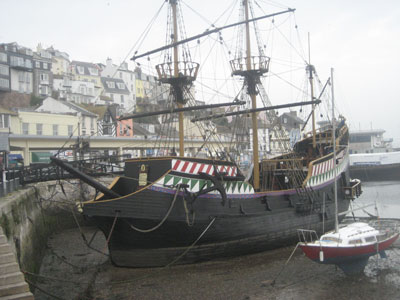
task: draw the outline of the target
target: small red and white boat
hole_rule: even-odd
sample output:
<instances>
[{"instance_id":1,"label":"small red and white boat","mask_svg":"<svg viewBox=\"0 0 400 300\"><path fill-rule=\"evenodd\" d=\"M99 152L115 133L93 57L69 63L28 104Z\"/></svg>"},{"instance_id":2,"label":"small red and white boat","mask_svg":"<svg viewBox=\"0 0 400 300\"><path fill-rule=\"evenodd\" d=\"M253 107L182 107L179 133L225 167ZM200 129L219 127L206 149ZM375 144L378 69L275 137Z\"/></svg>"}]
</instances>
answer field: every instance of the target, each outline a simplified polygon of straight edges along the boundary
<instances>
[{"instance_id":1,"label":"small red and white boat","mask_svg":"<svg viewBox=\"0 0 400 300\"><path fill-rule=\"evenodd\" d=\"M400 235L394 230L378 230L364 222L356 222L342 227L337 230L326 233L316 240L308 243L307 240L311 235L316 236L315 232L307 230L299 230L302 241L298 244L308 258L316 262L323 264L332 264L336 265L340 268L347 274L362 272L368 262L369 257L378 254L385 258L384 251L394 243Z\"/></svg>"}]
</instances>

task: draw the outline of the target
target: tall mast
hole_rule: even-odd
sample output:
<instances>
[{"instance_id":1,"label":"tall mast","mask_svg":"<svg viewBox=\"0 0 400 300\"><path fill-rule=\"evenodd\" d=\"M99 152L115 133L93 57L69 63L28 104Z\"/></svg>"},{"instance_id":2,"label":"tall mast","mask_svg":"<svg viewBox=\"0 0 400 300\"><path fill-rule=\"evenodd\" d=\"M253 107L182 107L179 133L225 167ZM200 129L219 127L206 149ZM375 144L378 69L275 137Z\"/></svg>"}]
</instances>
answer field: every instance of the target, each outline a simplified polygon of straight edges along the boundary
<instances>
[{"instance_id":1,"label":"tall mast","mask_svg":"<svg viewBox=\"0 0 400 300\"><path fill-rule=\"evenodd\" d=\"M178 51L178 46L176 43L178 42L177 13L176 14L177 6L177 0L170 0L171 6L172 6L173 18L173 41L175 45L173 49L174 59L174 78L178 78L179 74ZM179 112L179 154L182 158L184 155L184 139L183 112ZM184 105L178 102L178 108L182 108L183 106Z\"/></svg>"},{"instance_id":2,"label":"tall mast","mask_svg":"<svg viewBox=\"0 0 400 300\"><path fill-rule=\"evenodd\" d=\"M156 68L160 82L171 84L171 93L178 108L178 109L182 109L188 100L185 96L189 87L196 78L199 66L200 64L184 59L180 63L178 48L179 43L178 38L178 25L177 6L178 0L169 0L172 10L173 29L172 33L173 57L173 63L167 61L156 66ZM184 127L183 123L184 119L183 111L179 111L179 155L184 157Z\"/></svg>"},{"instance_id":3,"label":"tall mast","mask_svg":"<svg viewBox=\"0 0 400 300\"><path fill-rule=\"evenodd\" d=\"M311 93L311 102L314 98L314 82L313 78L314 66L310 64L307 66L309 73L309 77ZM313 103L312 108L312 124L313 142L313 147L315 150L316 146L316 138L315 119L315 106Z\"/></svg>"},{"instance_id":4,"label":"tall mast","mask_svg":"<svg viewBox=\"0 0 400 300\"><path fill-rule=\"evenodd\" d=\"M309 58L309 62L307 66L307 70L309 71L309 77L311 93L311 101L315 100L314 99L314 86L313 73L315 70L313 65L311 65L311 58L310 39L310 35L308 32L308 40ZM316 139L315 120L315 105L312 105L312 123L313 143L313 147L315 150L316 146Z\"/></svg>"},{"instance_id":5,"label":"tall mast","mask_svg":"<svg viewBox=\"0 0 400 300\"><path fill-rule=\"evenodd\" d=\"M253 111L252 116L252 120L253 152L253 181L254 189L259 190L259 164L258 141L258 134L257 113ZM251 63L251 55L250 32L250 24L246 21L246 63L247 71L251 72L252 68ZM256 93L255 88L249 88L249 94L251 98L252 105L252 109L257 109L256 98ZM245 10L245 18L248 22L249 18L248 0L244 0Z\"/></svg>"},{"instance_id":6,"label":"tall mast","mask_svg":"<svg viewBox=\"0 0 400 300\"><path fill-rule=\"evenodd\" d=\"M331 83L332 103L332 140L334 167L334 193L335 213L335 232L338 232L338 228L339 224L338 219L338 212L337 193L337 183L336 178L337 174L336 165L336 138L335 134L336 130L335 118L334 107L334 91L333 72L333 68L331 68Z\"/></svg>"},{"instance_id":7,"label":"tall mast","mask_svg":"<svg viewBox=\"0 0 400 300\"><path fill-rule=\"evenodd\" d=\"M252 56L251 53L250 34L249 13L249 0L243 0L242 4L244 9L245 24L246 34L246 57L241 57L241 56L230 61L230 63L232 70L232 75L236 75L244 77L244 82L247 87L247 92L251 99L252 105L252 110L251 114L252 118L252 135L253 143L252 141L253 151L253 185L255 190L260 190L259 160L258 145L258 127L257 118L258 114L256 110L257 106L256 102L257 86L260 82L260 77L264 74L268 72L270 58L261 53L257 56Z\"/></svg>"}]
</instances>

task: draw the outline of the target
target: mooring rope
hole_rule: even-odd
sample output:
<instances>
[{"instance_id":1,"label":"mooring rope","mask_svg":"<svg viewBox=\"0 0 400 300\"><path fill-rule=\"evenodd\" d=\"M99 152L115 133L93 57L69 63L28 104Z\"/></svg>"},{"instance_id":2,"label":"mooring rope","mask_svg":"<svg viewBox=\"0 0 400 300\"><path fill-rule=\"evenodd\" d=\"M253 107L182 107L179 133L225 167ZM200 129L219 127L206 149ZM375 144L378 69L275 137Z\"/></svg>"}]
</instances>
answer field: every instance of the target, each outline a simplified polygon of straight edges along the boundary
<instances>
[{"instance_id":1,"label":"mooring rope","mask_svg":"<svg viewBox=\"0 0 400 300\"><path fill-rule=\"evenodd\" d=\"M180 190L181 186L181 184L179 184L178 186L177 184L177 189L175 193L174 197L168 210L166 214L159 224L158 224L152 228L146 229L141 229L134 226L125 219L122 219L134 230L143 233L148 233L154 231L164 224L165 220L166 221L170 214L173 208Z\"/></svg>"}]
</instances>

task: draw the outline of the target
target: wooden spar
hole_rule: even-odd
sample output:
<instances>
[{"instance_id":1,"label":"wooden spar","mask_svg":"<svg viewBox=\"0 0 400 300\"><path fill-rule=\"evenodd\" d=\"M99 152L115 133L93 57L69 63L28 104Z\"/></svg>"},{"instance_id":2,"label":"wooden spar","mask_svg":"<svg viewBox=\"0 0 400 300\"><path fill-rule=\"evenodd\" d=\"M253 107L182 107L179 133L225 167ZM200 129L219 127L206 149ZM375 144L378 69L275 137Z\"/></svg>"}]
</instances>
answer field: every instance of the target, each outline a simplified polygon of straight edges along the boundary
<instances>
[{"instance_id":1,"label":"wooden spar","mask_svg":"<svg viewBox=\"0 0 400 300\"><path fill-rule=\"evenodd\" d=\"M247 102L243 101L235 101L233 102L217 104L202 105L189 107L185 107L172 109L163 110L159 111L142 113L134 114L129 115L120 117L118 120L119 121L123 120L140 118L152 116L157 115L169 114L173 113L191 111L207 109L220 107L236 105L243 105Z\"/></svg>"},{"instance_id":2,"label":"wooden spar","mask_svg":"<svg viewBox=\"0 0 400 300\"><path fill-rule=\"evenodd\" d=\"M178 39L177 16L177 0L170 0L170 3L172 7L173 19L173 44L174 44L173 48L174 52L173 51L174 57L174 78L178 78L179 74L178 53ZM179 155L184 158L184 133L183 120L184 116L182 111L180 111L179 114ZM178 107L179 108L183 108L183 104L179 101L184 99L176 99Z\"/></svg>"},{"instance_id":3,"label":"wooden spar","mask_svg":"<svg viewBox=\"0 0 400 300\"><path fill-rule=\"evenodd\" d=\"M323 88L318 98L319 99L321 98L327 86L330 82L330 78L329 77ZM301 130L302 131L304 130L313 112L313 109L310 114L308 116Z\"/></svg>"},{"instance_id":4,"label":"wooden spar","mask_svg":"<svg viewBox=\"0 0 400 300\"><path fill-rule=\"evenodd\" d=\"M316 146L316 137L315 118L315 107L313 104L312 109L312 123L313 141L313 147L315 150ZM312 65L308 65L309 73L309 77L311 93L311 100L315 99L314 98L314 94L313 77L313 71L314 67Z\"/></svg>"},{"instance_id":5,"label":"wooden spar","mask_svg":"<svg viewBox=\"0 0 400 300\"><path fill-rule=\"evenodd\" d=\"M225 29L236 26L241 25L245 23L254 22L259 20L276 16L282 14L295 11L295 9L289 8L287 10L271 14L266 15L248 20L243 21L227 25L222 27L216 28L212 30L208 30L203 33L194 36L180 41L177 41L169 45L164 46L147 52L139 55L134 56L130 59L134 61L139 58L147 56L167 49L195 40L207 35L218 32Z\"/></svg>"},{"instance_id":6,"label":"wooden spar","mask_svg":"<svg viewBox=\"0 0 400 300\"><path fill-rule=\"evenodd\" d=\"M258 134L257 113L254 110L252 113L252 126L253 148L253 185L255 190L259 190L259 164L258 141ZM250 34L250 30L249 15L248 0L244 0L245 12L245 19L247 22L245 23L246 29L246 51L247 55L246 59L247 71L252 71L251 60L251 53ZM252 109L255 110L257 108L256 99L256 93L254 93L255 89L249 87L249 92L251 99L252 105ZM255 82L248 82L249 86L251 84L255 84Z\"/></svg>"},{"instance_id":7,"label":"wooden spar","mask_svg":"<svg viewBox=\"0 0 400 300\"><path fill-rule=\"evenodd\" d=\"M234 112L221 114L206 116L208 117L201 117L192 119L191 122L203 121L218 118L224 117L231 116L246 114L255 113L263 111L267 111L276 109L287 108L291 107L309 105L313 105L321 103L321 100L316 100L312 101L300 102L291 103L280 105L265 107L253 109L249 109L241 111Z\"/></svg>"},{"instance_id":8,"label":"wooden spar","mask_svg":"<svg viewBox=\"0 0 400 300\"><path fill-rule=\"evenodd\" d=\"M63 169L67 171L89 185L98 190L107 196L111 198L117 198L121 197L121 195L110 189L109 189L91 177L61 160L51 155L50 159L51 161Z\"/></svg>"},{"instance_id":9,"label":"wooden spar","mask_svg":"<svg viewBox=\"0 0 400 300\"><path fill-rule=\"evenodd\" d=\"M311 95L311 100L314 100L314 88L313 75L314 67L315 66L311 65L311 59L310 40L310 35L308 32L308 38L309 58L309 63L307 67L307 68L309 72L309 76ZM313 148L316 149L316 137L315 118L315 107L313 104L312 109L312 122L313 144Z\"/></svg>"}]
</instances>

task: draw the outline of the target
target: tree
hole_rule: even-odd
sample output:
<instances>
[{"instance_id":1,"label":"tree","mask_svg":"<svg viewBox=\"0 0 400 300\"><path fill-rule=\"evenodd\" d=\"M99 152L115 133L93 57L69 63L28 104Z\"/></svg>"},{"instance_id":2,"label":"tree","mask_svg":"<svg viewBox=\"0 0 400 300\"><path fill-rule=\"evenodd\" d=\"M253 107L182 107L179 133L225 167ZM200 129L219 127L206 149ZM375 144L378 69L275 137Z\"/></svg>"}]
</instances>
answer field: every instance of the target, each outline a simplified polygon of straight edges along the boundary
<instances>
[{"instance_id":1,"label":"tree","mask_svg":"<svg viewBox=\"0 0 400 300\"><path fill-rule=\"evenodd\" d=\"M37 106L42 104L43 98L38 97L33 94L31 94L30 103L31 106Z\"/></svg>"}]
</instances>

